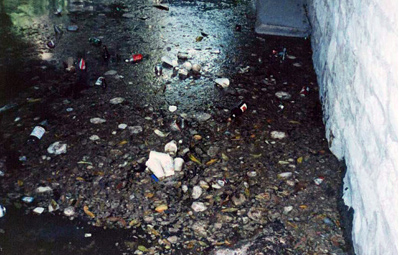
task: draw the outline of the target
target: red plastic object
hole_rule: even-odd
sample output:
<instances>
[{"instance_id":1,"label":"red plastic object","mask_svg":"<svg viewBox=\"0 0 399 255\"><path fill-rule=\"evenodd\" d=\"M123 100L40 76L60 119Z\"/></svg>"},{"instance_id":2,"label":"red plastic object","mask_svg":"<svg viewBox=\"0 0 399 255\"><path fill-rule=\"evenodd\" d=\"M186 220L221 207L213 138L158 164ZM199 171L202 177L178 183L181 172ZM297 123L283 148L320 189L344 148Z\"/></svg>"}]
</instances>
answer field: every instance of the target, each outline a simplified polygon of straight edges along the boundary
<instances>
[{"instance_id":1,"label":"red plastic object","mask_svg":"<svg viewBox=\"0 0 399 255\"><path fill-rule=\"evenodd\" d=\"M131 62L137 62L142 60L143 59L143 55L141 54L133 54L132 57L133 61Z\"/></svg>"}]
</instances>

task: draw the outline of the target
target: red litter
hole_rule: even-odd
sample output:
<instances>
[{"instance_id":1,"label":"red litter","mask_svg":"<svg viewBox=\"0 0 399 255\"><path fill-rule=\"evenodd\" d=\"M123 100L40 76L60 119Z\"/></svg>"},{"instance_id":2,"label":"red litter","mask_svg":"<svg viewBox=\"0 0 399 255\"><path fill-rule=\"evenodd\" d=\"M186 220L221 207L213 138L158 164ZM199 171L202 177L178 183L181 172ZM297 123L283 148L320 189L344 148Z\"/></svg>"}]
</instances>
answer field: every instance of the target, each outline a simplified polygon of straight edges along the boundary
<instances>
[{"instance_id":1,"label":"red litter","mask_svg":"<svg viewBox=\"0 0 399 255\"><path fill-rule=\"evenodd\" d=\"M141 54L133 54L131 60L131 62L137 62L142 60L143 59L143 55Z\"/></svg>"}]
</instances>

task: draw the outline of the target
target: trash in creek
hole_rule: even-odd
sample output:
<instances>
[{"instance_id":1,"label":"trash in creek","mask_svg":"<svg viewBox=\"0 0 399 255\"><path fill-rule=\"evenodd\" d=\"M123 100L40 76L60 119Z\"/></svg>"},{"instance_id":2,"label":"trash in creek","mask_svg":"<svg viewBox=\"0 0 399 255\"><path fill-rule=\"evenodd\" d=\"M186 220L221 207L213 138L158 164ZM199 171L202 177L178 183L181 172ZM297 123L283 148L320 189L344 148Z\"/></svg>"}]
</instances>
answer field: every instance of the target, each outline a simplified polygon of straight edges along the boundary
<instances>
[{"instance_id":1,"label":"trash in creek","mask_svg":"<svg viewBox=\"0 0 399 255\"><path fill-rule=\"evenodd\" d=\"M147 160L146 165L154 174L158 179L174 175L174 170L173 159L169 154L157 152L155 151L151 151L149 155L149 159Z\"/></svg>"},{"instance_id":2,"label":"trash in creek","mask_svg":"<svg viewBox=\"0 0 399 255\"><path fill-rule=\"evenodd\" d=\"M47 150L49 152L47 153L58 155L63 154L67 152L67 144L63 143L62 143L59 141L57 141L50 145Z\"/></svg>"}]
</instances>

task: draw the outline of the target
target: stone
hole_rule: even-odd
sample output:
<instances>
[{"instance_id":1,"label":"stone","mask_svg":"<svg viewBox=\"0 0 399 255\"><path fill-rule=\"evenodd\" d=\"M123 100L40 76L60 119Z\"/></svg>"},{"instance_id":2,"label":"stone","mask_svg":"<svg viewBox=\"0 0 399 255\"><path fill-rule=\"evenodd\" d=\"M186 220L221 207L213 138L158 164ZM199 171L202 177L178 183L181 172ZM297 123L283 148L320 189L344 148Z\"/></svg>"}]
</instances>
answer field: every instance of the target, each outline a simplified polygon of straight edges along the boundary
<instances>
[{"instance_id":1,"label":"stone","mask_svg":"<svg viewBox=\"0 0 399 255\"><path fill-rule=\"evenodd\" d=\"M288 92L280 91L275 93L276 97L283 100L287 100L291 98L291 96Z\"/></svg>"},{"instance_id":2,"label":"stone","mask_svg":"<svg viewBox=\"0 0 399 255\"><path fill-rule=\"evenodd\" d=\"M122 123L118 125L118 128L122 130L126 129L128 125L124 123Z\"/></svg>"},{"instance_id":3,"label":"stone","mask_svg":"<svg viewBox=\"0 0 399 255\"><path fill-rule=\"evenodd\" d=\"M143 132L143 128L140 126L129 126L128 128L130 135L138 134L142 132Z\"/></svg>"},{"instance_id":4,"label":"stone","mask_svg":"<svg viewBox=\"0 0 399 255\"><path fill-rule=\"evenodd\" d=\"M112 104L114 104L114 105L123 103L125 100L125 99L121 97L117 97L110 100L111 105Z\"/></svg>"},{"instance_id":5,"label":"stone","mask_svg":"<svg viewBox=\"0 0 399 255\"><path fill-rule=\"evenodd\" d=\"M113 76L117 74L117 71L115 70L110 70L105 73L103 74L106 76Z\"/></svg>"},{"instance_id":6,"label":"stone","mask_svg":"<svg viewBox=\"0 0 399 255\"><path fill-rule=\"evenodd\" d=\"M283 213L286 214L287 214L293 210L293 206L287 206L285 207L284 208Z\"/></svg>"},{"instance_id":7,"label":"stone","mask_svg":"<svg viewBox=\"0 0 399 255\"><path fill-rule=\"evenodd\" d=\"M167 239L169 242L175 244L173 243L177 243L178 239L178 237L176 236L170 236L172 237L168 237Z\"/></svg>"},{"instance_id":8,"label":"stone","mask_svg":"<svg viewBox=\"0 0 399 255\"><path fill-rule=\"evenodd\" d=\"M196 212L202 212L206 210L207 210L207 208L203 202L193 202L191 208Z\"/></svg>"},{"instance_id":9,"label":"stone","mask_svg":"<svg viewBox=\"0 0 399 255\"><path fill-rule=\"evenodd\" d=\"M272 131L271 134L271 138L276 139L283 139L287 137L285 136L287 136L285 132L279 131Z\"/></svg>"},{"instance_id":10,"label":"stone","mask_svg":"<svg viewBox=\"0 0 399 255\"><path fill-rule=\"evenodd\" d=\"M170 112L175 112L177 110L177 106L171 105L172 106L168 106L170 107L168 108Z\"/></svg>"},{"instance_id":11,"label":"stone","mask_svg":"<svg viewBox=\"0 0 399 255\"><path fill-rule=\"evenodd\" d=\"M215 83L222 88L226 88L229 87L230 83L229 79L227 78L217 78L219 79L215 79Z\"/></svg>"},{"instance_id":12,"label":"stone","mask_svg":"<svg viewBox=\"0 0 399 255\"><path fill-rule=\"evenodd\" d=\"M105 123L106 121L106 120L101 118L95 117L97 118L91 118L90 121L92 124L98 124Z\"/></svg>"},{"instance_id":13,"label":"stone","mask_svg":"<svg viewBox=\"0 0 399 255\"><path fill-rule=\"evenodd\" d=\"M195 117L199 122L204 122L208 120L212 117L210 114L206 113L197 113L196 112Z\"/></svg>"},{"instance_id":14,"label":"stone","mask_svg":"<svg viewBox=\"0 0 399 255\"><path fill-rule=\"evenodd\" d=\"M199 186L194 186L193 189L192 195L193 199L198 199L202 194L202 188Z\"/></svg>"},{"instance_id":15,"label":"stone","mask_svg":"<svg viewBox=\"0 0 399 255\"><path fill-rule=\"evenodd\" d=\"M242 194L241 193L237 196L233 196L232 198L232 202L233 200L234 205L239 206L245 203L246 199L246 197Z\"/></svg>"},{"instance_id":16,"label":"stone","mask_svg":"<svg viewBox=\"0 0 399 255\"><path fill-rule=\"evenodd\" d=\"M220 149L218 146L210 146L208 150L207 151L207 155L212 158L216 157Z\"/></svg>"},{"instance_id":17,"label":"stone","mask_svg":"<svg viewBox=\"0 0 399 255\"><path fill-rule=\"evenodd\" d=\"M92 137L91 135L89 139L92 141L96 141L100 139L101 138L97 135L92 135Z\"/></svg>"}]
</instances>

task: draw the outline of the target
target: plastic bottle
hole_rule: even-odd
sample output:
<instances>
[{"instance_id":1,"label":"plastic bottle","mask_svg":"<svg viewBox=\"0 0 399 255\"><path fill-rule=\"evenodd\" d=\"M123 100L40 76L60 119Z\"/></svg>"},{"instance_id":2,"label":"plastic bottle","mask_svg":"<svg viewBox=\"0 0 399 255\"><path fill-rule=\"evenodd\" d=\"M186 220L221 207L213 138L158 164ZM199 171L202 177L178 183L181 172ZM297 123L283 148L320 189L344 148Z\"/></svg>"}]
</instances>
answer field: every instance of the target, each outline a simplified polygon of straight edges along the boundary
<instances>
[{"instance_id":1,"label":"plastic bottle","mask_svg":"<svg viewBox=\"0 0 399 255\"><path fill-rule=\"evenodd\" d=\"M248 108L246 103L245 102L241 102L239 105L231 110L231 115L229 119L229 121L230 121L238 117L239 116L241 116L247 109Z\"/></svg>"},{"instance_id":2,"label":"plastic bottle","mask_svg":"<svg viewBox=\"0 0 399 255\"><path fill-rule=\"evenodd\" d=\"M46 131L45 127L48 125L47 120L45 120L41 122L36 126L35 126L30 135L27 141L28 144L37 144L41 139L45 133Z\"/></svg>"}]
</instances>

